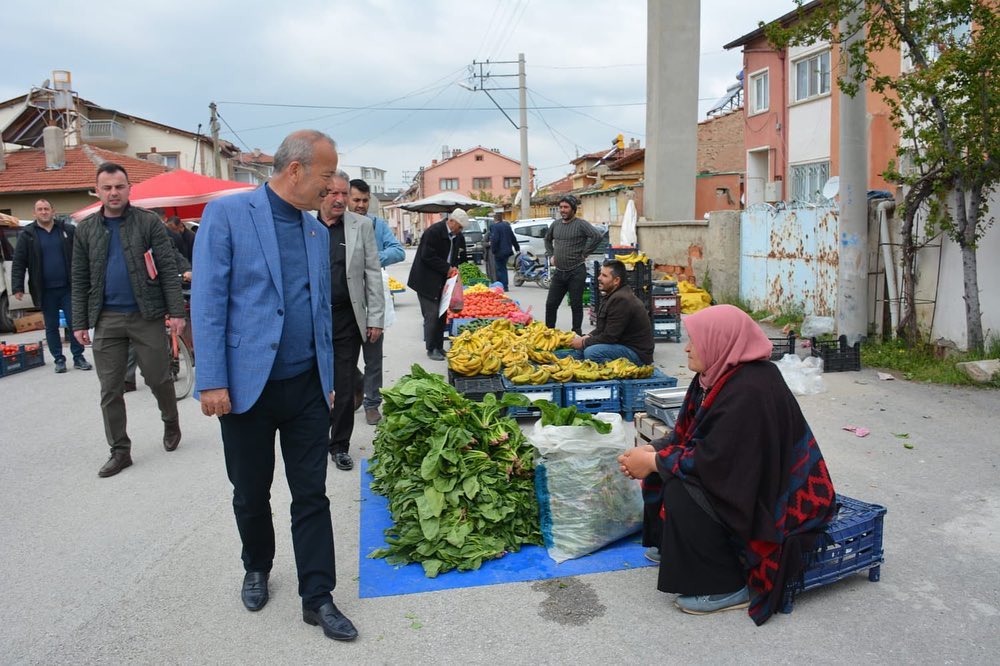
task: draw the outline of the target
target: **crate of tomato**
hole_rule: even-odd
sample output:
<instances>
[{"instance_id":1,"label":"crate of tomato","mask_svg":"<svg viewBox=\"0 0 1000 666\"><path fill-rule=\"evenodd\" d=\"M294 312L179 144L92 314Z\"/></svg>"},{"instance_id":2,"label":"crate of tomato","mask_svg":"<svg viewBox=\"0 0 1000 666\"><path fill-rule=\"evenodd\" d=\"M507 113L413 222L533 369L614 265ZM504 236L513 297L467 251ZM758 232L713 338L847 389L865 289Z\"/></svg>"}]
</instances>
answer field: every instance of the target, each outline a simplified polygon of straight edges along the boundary
<instances>
[{"instance_id":1,"label":"crate of tomato","mask_svg":"<svg viewBox=\"0 0 1000 666\"><path fill-rule=\"evenodd\" d=\"M44 365L44 356L42 350L42 342L31 344L7 344L0 341L0 377L24 371L36 367Z\"/></svg>"},{"instance_id":2,"label":"crate of tomato","mask_svg":"<svg viewBox=\"0 0 1000 666\"><path fill-rule=\"evenodd\" d=\"M521 311L517 304L502 292L491 289L480 290L468 289L463 295L463 305L462 310L456 313L449 310L448 315L448 321L457 318L467 319L486 318L508 318L517 323L530 323L531 319L530 315Z\"/></svg>"}]
</instances>

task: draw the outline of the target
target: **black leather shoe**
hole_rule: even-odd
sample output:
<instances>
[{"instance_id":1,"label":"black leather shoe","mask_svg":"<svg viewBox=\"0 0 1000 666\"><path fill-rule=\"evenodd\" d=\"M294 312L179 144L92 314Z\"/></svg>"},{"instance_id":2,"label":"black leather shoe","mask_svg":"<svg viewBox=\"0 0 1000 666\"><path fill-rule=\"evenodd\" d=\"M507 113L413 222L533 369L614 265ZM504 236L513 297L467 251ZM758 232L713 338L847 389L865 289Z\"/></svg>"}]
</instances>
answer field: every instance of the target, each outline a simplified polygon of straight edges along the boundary
<instances>
[{"instance_id":1,"label":"black leather shoe","mask_svg":"<svg viewBox=\"0 0 1000 666\"><path fill-rule=\"evenodd\" d=\"M358 636L358 632L351 621L339 611L335 604L331 601L324 604L315 610L303 609L303 621L314 626L318 625L322 627L324 633L329 639L344 641L354 640Z\"/></svg>"},{"instance_id":2,"label":"black leather shoe","mask_svg":"<svg viewBox=\"0 0 1000 666\"><path fill-rule=\"evenodd\" d=\"M66 361L63 359L57 359L54 363L54 373L59 374L66 373L67 371Z\"/></svg>"},{"instance_id":3,"label":"black leather shoe","mask_svg":"<svg viewBox=\"0 0 1000 666\"><path fill-rule=\"evenodd\" d=\"M442 350L435 349L428 352L427 356L430 360L439 361L445 361L445 356Z\"/></svg>"},{"instance_id":4,"label":"black leather shoe","mask_svg":"<svg viewBox=\"0 0 1000 666\"><path fill-rule=\"evenodd\" d=\"M98 473L99 477L104 478L112 476L117 474L124 469L132 465L132 460L129 452L113 452L108 460L100 469Z\"/></svg>"},{"instance_id":5,"label":"black leather shoe","mask_svg":"<svg viewBox=\"0 0 1000 666\"><path fill-rule=\"evenodd\" d=\"M241 598L244 605L249 611L253 612L261 610L266 604L269 599L268 586L269 572L247 572L244 578L241 594Z\"/></svg>"},{"instance_id":6,"label":"black leather shoe","mask_svg":"<svg viewBox=\"0 0 1000 666\"><path fill-rule=\"evenodd\" d=\"M178 420L173 422L165 422L164 427L163 445L165 450L169 452L174 451L178 446L181 439L181 433Z\"/></svg>"},{"instance_id":7,"label":"black leather shoe","mask_svg":"<svg viewBox=\"0 0 1000 666\"><path fill-rule=\"evenodd\" d=\"M78 370L87 371L92 370L92 366L83 356L79 356L74 358L74 368Z\"/></svg>"},{"instance_id":8,"label":"black leather shoe","mask_svg":"<svg viewBox=\"0 0 1000 666\"><path fill-rule=\"evenodd\" d=\"M354 464L350 455L345 452L341 452L332 454L332 458L337 468L341 470L348 471L353 469Z\"/></svg>"}]
</instances>

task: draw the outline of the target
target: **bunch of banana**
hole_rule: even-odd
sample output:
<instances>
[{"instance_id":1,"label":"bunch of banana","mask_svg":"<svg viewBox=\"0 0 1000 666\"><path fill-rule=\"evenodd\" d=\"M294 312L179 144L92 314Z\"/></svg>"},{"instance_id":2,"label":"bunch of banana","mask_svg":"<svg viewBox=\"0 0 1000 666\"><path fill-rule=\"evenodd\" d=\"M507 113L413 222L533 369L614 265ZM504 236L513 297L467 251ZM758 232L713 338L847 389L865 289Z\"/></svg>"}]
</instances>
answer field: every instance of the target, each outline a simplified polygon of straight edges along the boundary
<instances>
[{"instance_id":1,"label":"bunch of banana","mask_svg":"<svg viewBox=\"0 0 1000 666\"><path fill-rule=\"evenodd\" d=\"M513 344L508 347L506 353L499 357L503 366L508 368L529 364L529 356L525 347L520 344Z\"/></svg>"},{"instance_id":2,"label":"bunch of banana","mask_svg":"<svg viewBox=\"0 0 1000 666\"><path fill-rule=\"evenodd\" d=\"M547 351L543 349L528 349L527 354L530 360L536 363L555 363L559 358L551 351Z\"/></svg>"},{"instance_id":3,"label":"bunch of banana","mask_svg":"<svg viewBox=\"0 0 1000 666\"><path fill-rule=\"evenodd\" d=\"M638 251L634 251L630 253L622 255L617 255L613 258L629 266L633 266L637 263L645 263L649 261L649 257L644 252Z\"/></svg>"},{"instance_id":4,"label":"bunch of banana","mask_svg":"<svg viewBox=\"0 0 1000 666\"><path fill-rule=\"evenodd\" d=\"M574 359L569 359L573 364L561 364L557 363L540 366L549 372L550 377L550 381L563 383L573 381L574 377L574 365L578 362Z\"/></svg>"},{"instance_id":5,"label":"bunch of banana","mask_svg":"<svg viewBox=\"0 0 1000 666\"><path fill-rule=\"evenodd\" d=\"M405 290L405 285L394 278L390 276L388 280L390 291L401 291Z\"/></svg>"},{"instance_id":6,"label":"bunch of banana","mask_svg":"<svg viewBox=\"0 0 1000 666\"><path fill-rule=\"evenodd\" d=\"M604 379L644 379L653 376L654 369L652 365L637 366L627 359L620 358L603 364L601 370Z\"/></svg>"},{"instance_id":7,"label":"bunch of banana","mask_svg":"<svg viewBox=\"0 0 1000 666\"><path fill-rule=\"evenodd\" d=\"M495 354L490 354L487 356L483 357L482 364L480 368L479 374L490 375L498 373L502 366L501 361L499 356Z\"/></svg>"},{"instance_id":8,"label":"bunch of banana","mask_svg":"<svg viewBox=\"0 0 1000 666\"><path fill-rule=\"evenodd\" d=\"M450 369L456 373L465 376L471 376L481 374L489 374L482 371L484 363L484 357L476 353L466 351L462 351L453 354L449 353L448 361Z\"/></svg>"}]
</instances>

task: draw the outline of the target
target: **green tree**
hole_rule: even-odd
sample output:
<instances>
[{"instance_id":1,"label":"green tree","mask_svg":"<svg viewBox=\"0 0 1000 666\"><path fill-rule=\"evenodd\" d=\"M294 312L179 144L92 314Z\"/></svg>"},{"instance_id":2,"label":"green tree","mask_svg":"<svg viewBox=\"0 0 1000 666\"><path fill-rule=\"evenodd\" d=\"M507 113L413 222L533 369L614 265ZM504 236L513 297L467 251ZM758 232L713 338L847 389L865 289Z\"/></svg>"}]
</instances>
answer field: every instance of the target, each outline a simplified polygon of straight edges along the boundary
<instances>
[{"instance_id":1,"label":"green tree","mask_svg":"<svg viewBox=\"0 0 1000 666\"><path fill-rule=\"evenodd\" d=\"M468 196L479 201L487 202L502 207L504 203L501 197L495 196L488 191L480 190L477 195L469 191ZM495 206L482 206L468 210L471 217L491 217Z\"/></svg>"},{"instance_id":2,"label":"green tree","mask_svg":"<svg viewBox=\"0 0 1000 666\"><path fill-rule=\"evenodd\" d=\"M998 3L993 0L831 0L803 11L804 0L797 0L800 21L788 26L771 25L765 31L775 45L806 44L821 40L840 45L843 50L837 81L846 94L856 95L864 84L880 95L890 109L891 121L900 133L896 159L883 175L904 187L903 222L904 248L904 292L908 307L898 332L911 341L917 338L913 284L916 258L915 223L919 210L927 211L927 236L942 232L958 244L962 257L968 349L982 350L984 341L977 272L977 244L994 220L988 210L988 199L1000 180L1000 139L995 112L1000 112L1000 44ZM899 76L879 71L870 54L901 49L907 64Z\"/></svg>"}]
</instances>

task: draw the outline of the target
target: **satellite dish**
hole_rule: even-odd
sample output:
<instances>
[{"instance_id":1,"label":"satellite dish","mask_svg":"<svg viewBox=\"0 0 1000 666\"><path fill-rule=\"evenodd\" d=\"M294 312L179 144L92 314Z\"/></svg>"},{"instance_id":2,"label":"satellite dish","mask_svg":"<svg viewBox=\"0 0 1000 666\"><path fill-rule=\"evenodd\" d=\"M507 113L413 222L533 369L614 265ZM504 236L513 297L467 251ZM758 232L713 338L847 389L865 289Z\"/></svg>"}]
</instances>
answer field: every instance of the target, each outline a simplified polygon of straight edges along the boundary
<instances>
[{"instance_id":1,"label":"satellite dish","mask_svg":"<svg viewBox=\"0 0 1000 666\"><path fill-rule=\"evenodd\" d=\"M823 196L828 199L833 199L839 192L839 176L832 176L826 182L821 191Z\"/></svg>"}]
</instances>

